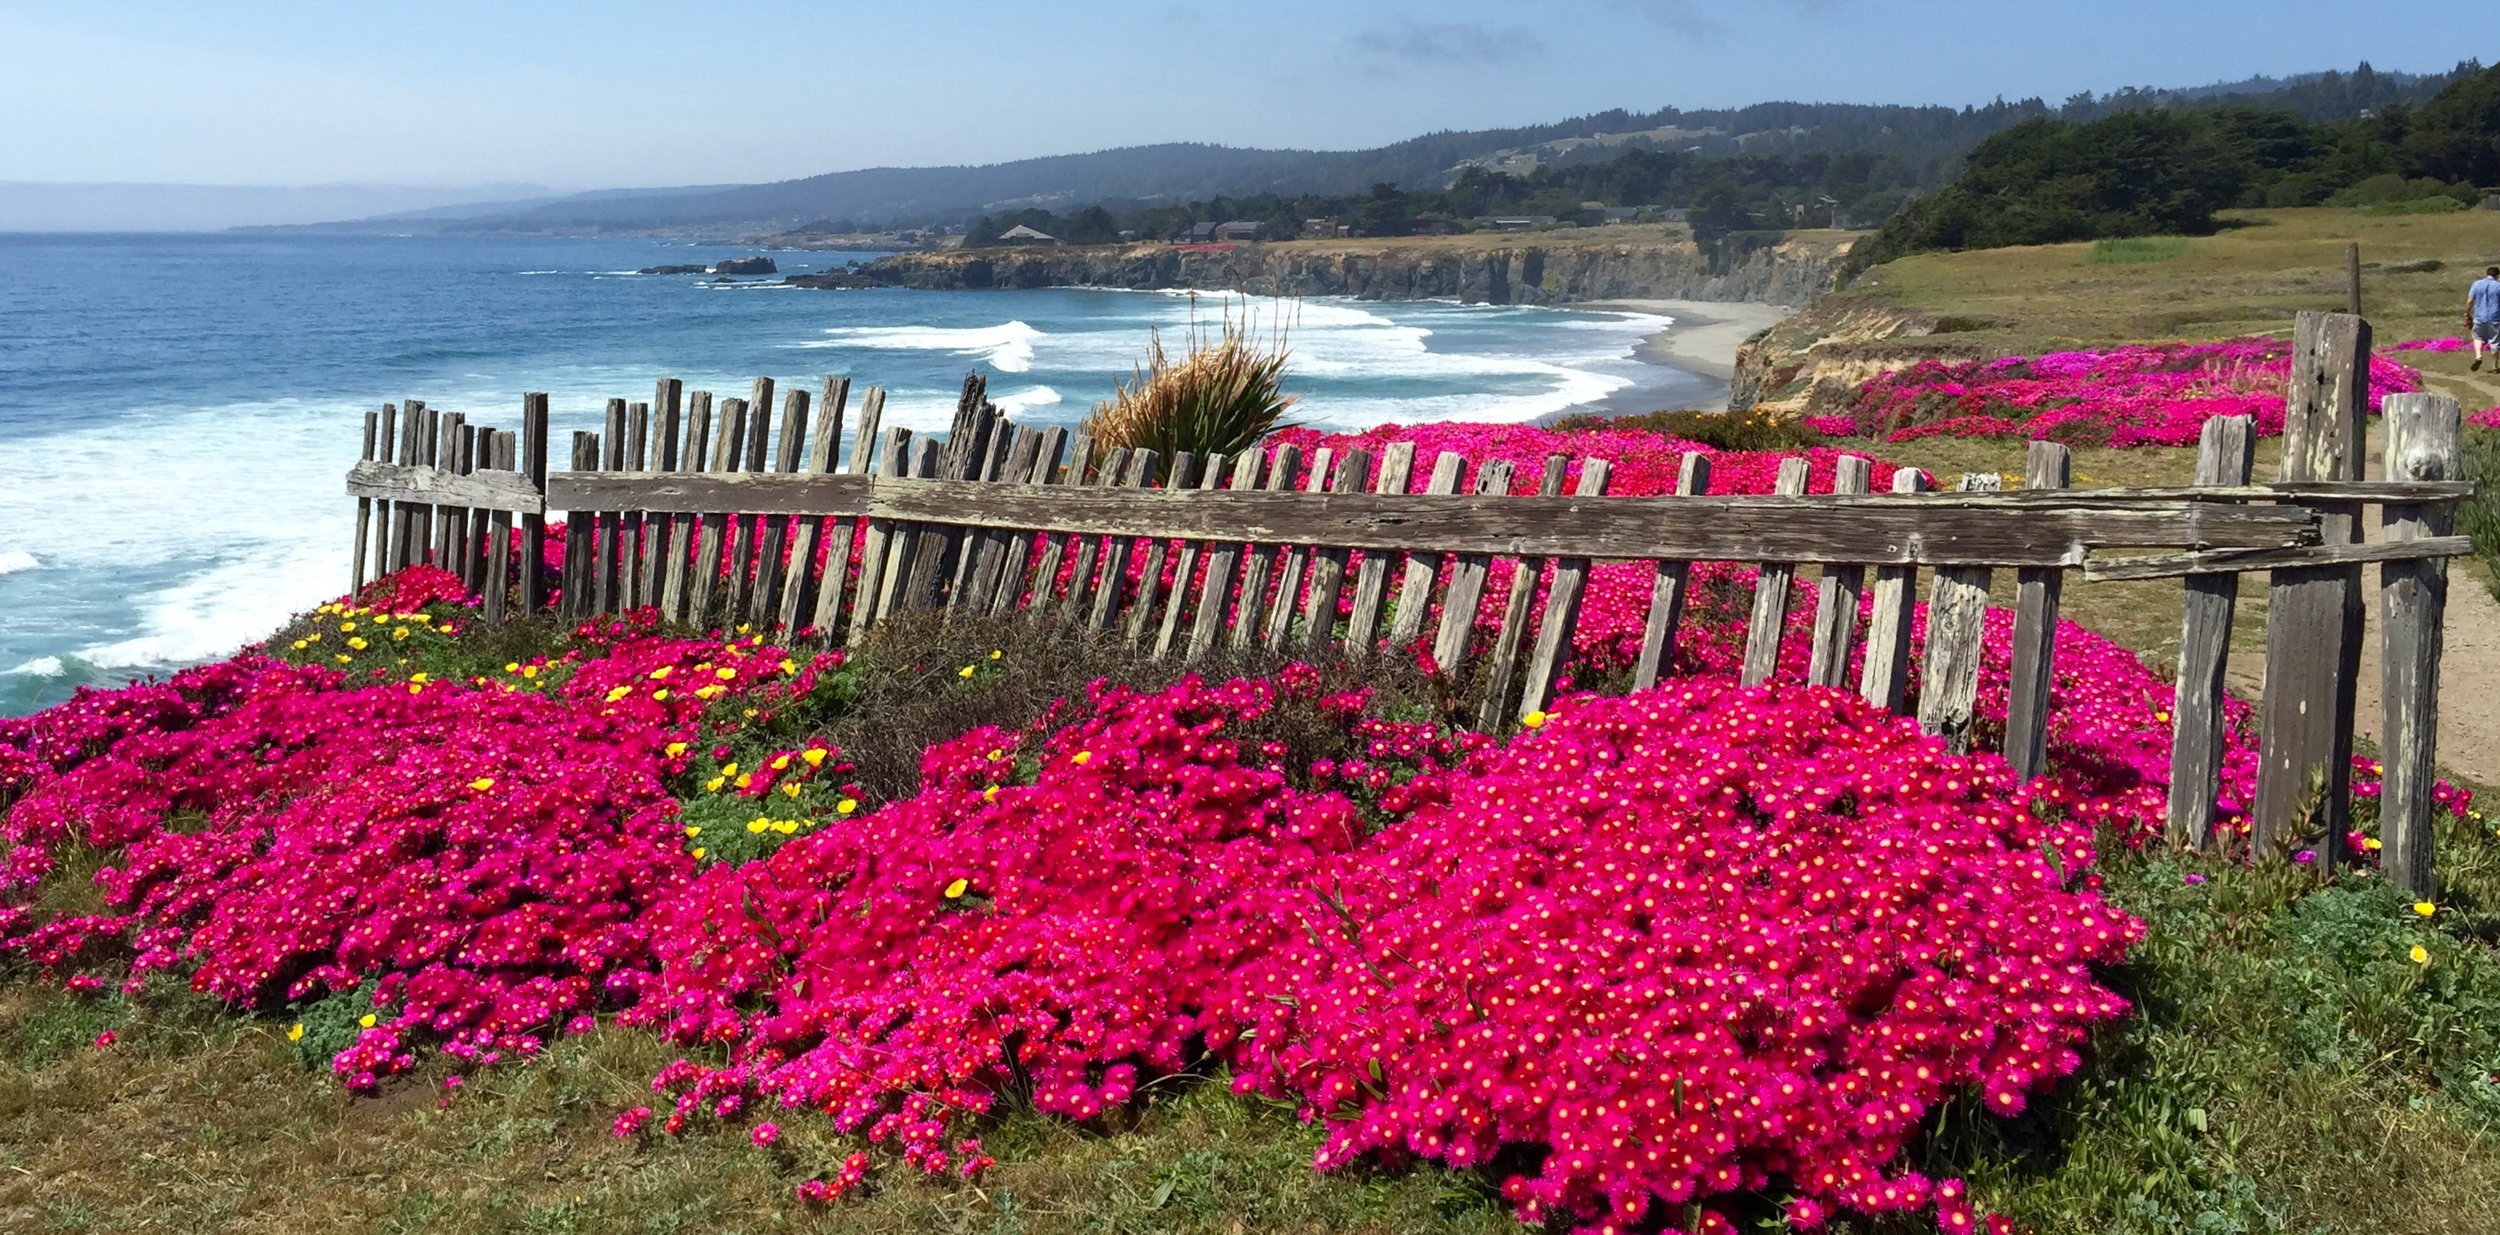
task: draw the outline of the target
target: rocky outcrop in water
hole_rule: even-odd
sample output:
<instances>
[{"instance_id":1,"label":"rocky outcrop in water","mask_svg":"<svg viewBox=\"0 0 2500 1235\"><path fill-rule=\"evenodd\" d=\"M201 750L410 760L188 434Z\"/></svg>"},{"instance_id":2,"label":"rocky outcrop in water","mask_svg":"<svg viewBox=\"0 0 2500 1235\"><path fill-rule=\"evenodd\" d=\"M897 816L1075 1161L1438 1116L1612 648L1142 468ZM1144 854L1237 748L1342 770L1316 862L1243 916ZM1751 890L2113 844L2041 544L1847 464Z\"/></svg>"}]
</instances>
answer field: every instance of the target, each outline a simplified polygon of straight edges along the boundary
<instances>
[{"instance_id":1,"label":"rocky outcrop in water","mask_svg":"<svg viewBox=\"0 0 2500 1235\"><path fill-rule=\"evenodd\" d=\"M725 259L713 264L712 273L719 275L765 275L777 273L777 265L771 258L759 255L742 258Z\"/></svg>"},{"instance_id":2,"label":"rocky outcrop in water","mask_svg":"<svg viewBox=\"0 0 2500 1235\"><path fill-rule=\"evenodd\" d=\"M642 268L636 272L641 275L680 275L708 273L710 268L703 264L668 264Z\"/></svg>"},{"instance_id":3,"label":"rocky outcrop in water","mask_svg":"<svg viewBox=\"0 0 2500 1235\"><path fill-rule=\"evenodd\" d=\"M1556 305L1602 300L1655 298L1809 304L1829 288L1849 238L1817 234L1785 240L1715 263L1681 235L1649 241L1485 246L1472 237L1462 243L1388 241L1317 244L1243 245L1221 250L1166 245L938 252L892 255L859 268L790 278L793 285L816 287L902 287L935 290L1087 286L1132 289L1239 290L1258 295L1337 296L1377 300L1454 299L1470 303Z\"/></svg>"}]
</instances>

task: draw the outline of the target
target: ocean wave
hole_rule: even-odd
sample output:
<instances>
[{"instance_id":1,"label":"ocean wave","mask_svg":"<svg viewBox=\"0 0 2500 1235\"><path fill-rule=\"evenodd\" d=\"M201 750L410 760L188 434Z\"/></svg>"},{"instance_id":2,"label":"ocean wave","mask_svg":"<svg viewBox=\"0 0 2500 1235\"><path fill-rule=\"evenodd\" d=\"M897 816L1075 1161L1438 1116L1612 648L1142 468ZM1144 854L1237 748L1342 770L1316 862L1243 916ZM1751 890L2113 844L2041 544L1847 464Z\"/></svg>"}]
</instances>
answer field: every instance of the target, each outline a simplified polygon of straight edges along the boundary
<instances>
[{"instance_id":1,"label":"ocean wave","mask_svg":"<svg viewBox=\"0 0 2500 1235\"><path fill-rule=\"evenodd\" d=\"M6 670L0 670L0 676L29 676L49 678L56 678L64 675L66 669L59 656L40 656Z\"/></svg>"},{"instance_id":2,"label":"ocean wave","mask_svg":"<svg viewBox=\"0 0 2500 1235\"><path fill-rule=\"evenodd\" d=\"M809 341L802 346L825 348L851 347L872 350L907 351L944 351L976 357L1001 372L1026 372L1033 366L1036 342L1045 337L1043 332L1018 319L994 326L976 327L886 326L836 327L825 330L826 339Z\"/></svg>"},{"instance_id":3,"label":"ocean wave","mask_svg":"<svg viewBox=\"0 0 2500 1235\"><path fill-rule=\"evenodd\" d=\"M1055 405L1063 402L1063 396L1055 389L1045 384L996 394L990 397L1003 411L1010 415L1019 414L1035 408Z\"/></svg>"},{"instance_id":4,"label":"ocean wave","mask_svg":"<svg viewBox=\"0 0 2500 1235\"><path fill-rule=\"evenodd\" d=\"M0 550L0 575L8 574L38 569L42 565L33 553L22 550Z\"/></svg>"}]
</instances>

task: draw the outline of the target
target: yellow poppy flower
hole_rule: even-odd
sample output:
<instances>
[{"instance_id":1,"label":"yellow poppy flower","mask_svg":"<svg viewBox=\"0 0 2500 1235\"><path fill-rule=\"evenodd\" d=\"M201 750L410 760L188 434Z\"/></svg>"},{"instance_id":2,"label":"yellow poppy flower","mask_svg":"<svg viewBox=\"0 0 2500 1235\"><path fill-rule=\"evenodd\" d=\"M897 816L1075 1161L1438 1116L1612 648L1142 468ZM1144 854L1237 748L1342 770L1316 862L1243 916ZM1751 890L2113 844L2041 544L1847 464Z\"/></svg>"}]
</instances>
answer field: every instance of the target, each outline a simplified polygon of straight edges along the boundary
<instances>
[{"instance_id":1,"label":"yellow poppy flower","mask_svg":"<svg viewBox=\"0 0 2500 1235\"><path fill-rule=\"evenodd\" d=\"M668 743L663 752L669 757L680 757L687 753L688 743L681 741Z\"/></svg>"},{"instance_id":2,"label":"yellow poppy flower","mask_svg":"<svg viewBox=\"0 0 2500 1235\"><path fill-rule=\"evenodd\" d=\"M368 1013L360 1017L358 1023L360 1027L369 1029L375 1027L378 1019L374 1013Z\"/></svg>"},{"instance_id":3,"label":"yellow poppy flower","mask_svg":"<svg viewBox=\"0 0 2500 1235\"><path fill-rule=\"evenodd\" d=\"M293 1024L288 1031L286 1037L291 1042L300 1041L304 1035L305 1027L300 1021Z\"/></svg>"},{"instance_id":4,"label":"yellow poppy flower","mask_svg":"<svg viewBox=\"0 0 2500 1235\"><path fill-rule=\"evenodd\" d=\"M838 815L850 815L856 811L859 804L855 799L845 797L838 802L836 808Z\"/></svg>"},{"instance_id":5,"label":"yellow poppy flower","mask_svg":"<svg viewBox=\"0 0 2500 1235\"><path fill-rule=\"evenodd\" d=\"M946 899L959 899L969 890L968 880L961 878L957 878L948 885L945 890Z\"/></svg>"},{"instance_id":6,"label":"yellow poppy flower","mask_svg":"<svg viewBox=\"0 0 2500 1235\"><path fill-rule=\"evenodd\" d=\"M470 782L470 788L479 792L490 791L496 782L492 777L480 777Z\"/></svg>"},{"instance_id":7,"label":"yellow poppy flower","mask_svg":"<svg viewBox=\"0 0 2500 1235\"><path fill-rule=\"evenodd\" d=\"M965 679L969 679L973 677L976 671L976 665L968 664L958 671L959 678Z\"/></svg>"},{"instance_id":8,"label":"yellow poppy flower","mask_svg":"<svg viewBox=\"0 0 2500 1235\"><path fill-rule=\"evenodd\" d=\"M2427 965L2431 958L2426 948L2417 944L2410 949L2410 959L2418 965Z\"/></svg>"},{"instance_id":9,"label":"yellow poppy flower","mask_svg":"<svg viewBox=\"0 0 2500 1235\"><path fill-rule=\"evenodd\" d=\"M821 767L827 756L827 751L822 748L812 748L802 752L801 758L811 767Z\"/></svg>"},{"instance_id":10,"label":"yellow poppy flower","mask_svg":"<svg viewBox=\"0 0 2500 1235\"><path fill-rule=\"evenodd\" d=\"M1522 725L1532 730L1541 727L1549 718L1548 713L1542 710L1533 710L1522 718Z\"/></svg>"},{"instance_id":11,"label":"yellow poppy flower","mask_svg":"<svg viewBox=\"0 0 2500 1235\"><path fill-rule=\"evenodd\" d=\"M2437 911L2435 903L2427 901L2418 901L2412 904L2413 912L2422 917L2433 917Z\"/></svg>"}]
</instances>

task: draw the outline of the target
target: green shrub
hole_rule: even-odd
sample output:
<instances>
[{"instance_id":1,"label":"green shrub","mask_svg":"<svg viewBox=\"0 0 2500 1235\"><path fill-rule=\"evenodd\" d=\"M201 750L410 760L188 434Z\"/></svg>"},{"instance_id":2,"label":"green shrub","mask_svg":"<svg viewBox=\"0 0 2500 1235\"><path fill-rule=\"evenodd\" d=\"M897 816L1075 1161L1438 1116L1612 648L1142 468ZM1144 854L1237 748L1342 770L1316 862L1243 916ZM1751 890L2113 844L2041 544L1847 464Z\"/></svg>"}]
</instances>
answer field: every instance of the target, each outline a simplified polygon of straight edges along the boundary
<instances>
[{"instance_id":1,"label":"green shrub","mask_svg":"<svg viewBox=\"0 0 2500 1235\"><path fill-rule=\"evenodd\" d=\"M1688 409L1614 416L1578 415L1557 419L1551 427L1559 431L1633 430L1660 433L1722 451L1786 450L1827 444L1827 437L1799 419L1776 417L1755 411L1714 412Z\"/></svg>"},{"instance_id":2,"label":"green shrub","mask_svg":"<svg viewBox=\"0 0 2500 1235\"><path fill-rule=\"evenodd\" d=\"M2169 260L2188 255L2192 247L2186 239L2172 236L2148 236L2144 237L2106 238L2096 240L2085 259L2089 264L2133 264Z\"/></svg>"},{"instance_id":3,"label":"green shrub","mask_svg":"<svg viewBox=\"0 0 2500 1235\"><path fill-rule=\"evenodd\" d=\"M2453 197L2442 195L2401 201L2375 204L2366 208L2366 213L2376 216L2434 214L2457 212L2467 209L2467 205Z\"/></svg>"}]
</instances>

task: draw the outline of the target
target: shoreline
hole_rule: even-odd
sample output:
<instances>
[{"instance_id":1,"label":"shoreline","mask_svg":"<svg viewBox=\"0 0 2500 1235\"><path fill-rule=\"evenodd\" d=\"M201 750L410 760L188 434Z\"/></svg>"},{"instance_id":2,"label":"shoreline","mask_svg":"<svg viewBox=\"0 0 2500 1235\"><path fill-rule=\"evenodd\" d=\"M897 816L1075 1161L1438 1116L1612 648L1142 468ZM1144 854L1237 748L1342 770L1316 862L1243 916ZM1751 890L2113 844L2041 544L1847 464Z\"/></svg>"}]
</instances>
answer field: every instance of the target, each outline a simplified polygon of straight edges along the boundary
<instances>
[{"instance_id":1,"label":"shoreline","mask_svg":"<svg viewBox=\"0 0 2500 1235\"><path fill-rule=\"evenodd\" d=\"M1752 337L1801 311L1797 308L1755 301L1704 301L1673 299L1612 299L1560 306L1578 310L1645 313L1673 319L1667 328L1648 335L1634 348L1634 359L1703 378L1713 393L1690 406L1703 411L1725 411L1738 348ZM1620 407L1612 397L1586 409L1575 409L1575 415L1594 410L1637 413L1662 409L1643 407Z\"/></svg>"}]
</instances>

